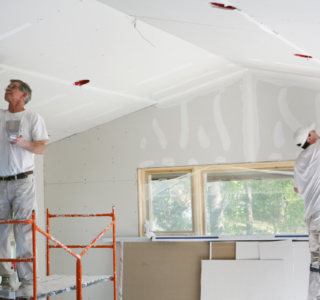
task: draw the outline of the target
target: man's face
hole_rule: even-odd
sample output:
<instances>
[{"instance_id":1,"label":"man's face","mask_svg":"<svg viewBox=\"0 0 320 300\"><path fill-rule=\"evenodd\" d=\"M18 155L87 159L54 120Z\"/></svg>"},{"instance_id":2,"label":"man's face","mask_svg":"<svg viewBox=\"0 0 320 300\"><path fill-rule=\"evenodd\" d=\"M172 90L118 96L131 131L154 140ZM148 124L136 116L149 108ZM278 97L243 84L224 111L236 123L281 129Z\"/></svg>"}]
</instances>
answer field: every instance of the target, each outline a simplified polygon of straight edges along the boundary
<instances>
[{"instance_id":1,"label":"man's face","mask_svg":"<svg viewBox=\"0 0 320 300\"><path fill-rule=\"evenodd\" d=\"M317 134L315 130L311 130L313 131L310 131L309 136L307 140L310 144L314 143L320 138L318 134ZM310 138L310 142L309 140Z\"/></svg>"},{"instance_id":2,"label":"man's face","mask_svg":"<svg viewBox=\"0 0 320 300\"><path fill-rule=\"evenodd\" d=\"M7 102L11 103L15 103L19 101L20 101L20 99L25 97L24 94L26 93L22 93L19 89L20 83L18 82L13 82L9 84L5 90L5 94L4 98Z\"/></svg>"}]
</instances>

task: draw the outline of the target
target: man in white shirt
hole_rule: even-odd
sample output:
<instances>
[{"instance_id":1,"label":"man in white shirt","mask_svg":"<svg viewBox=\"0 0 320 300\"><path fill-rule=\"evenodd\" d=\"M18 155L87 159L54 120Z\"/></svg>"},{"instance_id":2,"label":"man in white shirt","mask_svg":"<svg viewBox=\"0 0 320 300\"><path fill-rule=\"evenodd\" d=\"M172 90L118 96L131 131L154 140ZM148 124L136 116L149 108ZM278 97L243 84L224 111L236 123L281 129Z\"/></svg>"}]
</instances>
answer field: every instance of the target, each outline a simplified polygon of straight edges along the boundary
<instances>
[{"instance_id":1,"label":"man in white shirt","mask_svg":"<svg viewBox=\"0 0 320 300\"><path fill-rule=\"evenodd\" d=\"M297 146L304 149L300 154L296 160L294 170L294 189L296 193L300 193L304 201L305 211L305 219L309 234L309 246L311 254L311 260L309 282L308 300L320 299L320 273L319 275L320 265L320 142L320 138L314 129L316 124L313 122L308 126L304 126L298 129L294 134L294 138Z\"/></svg>"},{"instance_id":2,"label":"man in white shirt","mask_svg":"<svg viewBox=\"0 0 320 300\"><path fill-rule=\"evenodd\" d=\"M34 155L37 154L43 155L45 151L45 144L49 139L43 119L38 114L25 110L24 105L30 101L32 92L29 86L21 80L9 80L11 82L5 90L4 100L8 102L8 110L4 110L0 109L0 220L10 220L13 214L14 219L32 219L32 211L36 209L36 202L35 185L33 173L34 167ZM32 231L31 224L16 224L13 226L16 245L16 252L17 258L32 258ZM0 258L11 258L11 252L10 242L8 239L11 230L10 225L4 224L0 224ZM18 263L18 272L19 278L23 285L29 285L33 283L33 268L32 263L27 262L25 263ZM0 263L0 276L2 276L2 284L12 285L13 277L13 271L11 268L11 263ZM18 128L12 130L14 126Z\"/></svg>"}]
</instances>

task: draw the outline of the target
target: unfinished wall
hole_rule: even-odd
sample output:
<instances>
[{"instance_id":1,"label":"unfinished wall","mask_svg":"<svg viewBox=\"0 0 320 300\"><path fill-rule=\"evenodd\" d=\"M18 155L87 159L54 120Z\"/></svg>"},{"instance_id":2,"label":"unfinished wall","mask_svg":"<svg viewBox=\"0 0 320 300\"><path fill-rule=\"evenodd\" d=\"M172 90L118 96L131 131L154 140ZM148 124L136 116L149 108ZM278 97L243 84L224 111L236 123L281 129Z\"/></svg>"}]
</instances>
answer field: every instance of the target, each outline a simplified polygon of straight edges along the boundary
<instances>
[{"instance_id":1,"label":"unfinished wall","mask_svg":"<svg viewBox=\"0 0 320 300\"><path fill-rule=\"evenodd\" d=\"M117 208L117 236L138 236L137 183L137 168L168 166L183 166L187 165L288 160L294 160L299 150L293 143L293 131L301 124L306 124L315 119L320 127L320 114L316 112L320 105L319 80L261 72L249 71L210 86L206 91L198 95L174 102L167 102L161 105L153 106L71 137L49 145L45 157L45 207L49 207L52 213L93 213L110 212L113 204ZM96 220L52 220L51 233L62 242L69 244L87 244L106 226L107 221L100 218ZM84 274L111 274L112 266L111 251L92 249L84 259ZM75 274L75 259L61 250L53 249L52 254L52 273ZM94 286L84 290L84 299L112 299L112 283L106 283L99 286ZM75 295L71 293L56 296L57 299L73 299Z\"/></svg>"}]
</instances>

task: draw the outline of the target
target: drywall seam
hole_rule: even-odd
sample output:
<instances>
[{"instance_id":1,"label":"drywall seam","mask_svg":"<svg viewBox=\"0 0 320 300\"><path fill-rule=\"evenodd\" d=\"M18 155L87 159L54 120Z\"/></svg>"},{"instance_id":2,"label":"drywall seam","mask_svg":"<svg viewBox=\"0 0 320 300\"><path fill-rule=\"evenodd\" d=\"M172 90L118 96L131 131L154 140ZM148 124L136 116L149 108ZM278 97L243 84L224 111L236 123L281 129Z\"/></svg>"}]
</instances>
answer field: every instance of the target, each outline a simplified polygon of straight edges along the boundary
<instances>
[{"instance_id":1,"label":"drywall seam","mask_svg":"<svg viewBox=\"0 0 320 300\"><path fill-rule=\"evenodd\" d=\"M166 137L165 136L163 132L158 124L158 123L156 119L154 119L152 123L152 125L157 137L162 149L166 149L167 143Z\"/></svg>"},{"instance_id":2,"label":"drywall seam","mask_svg":"<svg viewBox=\"0 0 320 300\"><path fill-rule=\"evenodd\" d=\"M29 23L27 23L14 29L7 32L0 36L0 40L1 40L20 31L25 29L29 27L30 26L32 25Z\"/></svg>"},{"instance_id":3,"label":"drywall seam","mask_svg":"<svg viewBox=\"0 0 320 300\"><path fill-rule=\"evenodd\" d=\"M113 108L100 114L96 115L93 117L86 119L86 121L98 118L102 116L104 116L116 111L122 108L123 108L123 106L120 106Z\"/></svg>"},{"instance_id":4,"label":"drywall seam","mask_svg":"<svg viewBox=\"0 0 320 300\"><path fill-rule=\"evenodd\" d=\"M196 159L192 158L191 157L188 161L188 165L198 165L198 161Z\"/></svg>"},{"instance_id":5,"label":"drywall seam","mask_svg":"<svg viewBox=\"0 0 320 300\"><path fill-rule=\"evenodd\" d=\"M285 137L284 135L281 121L278 121L275 126L274 131L274 144L276 148L280 148L284 145L285 141Z\"/></svg>"},{"instance_id":6,"label":"drywall seam","mask_svg":"<svg viewBox=\"0 0 320 300\"><path fill-rule=\"evenodd\" d=\"M310 56L311 56L307 51L301 48L281 35L274 31L266 25L260 21L259 21L253 16L252 16L239 8L237 10L238 13L251 22L252 22L266 33L270 34L283 42L297 50L299 54L304 54ZM223 0L222 2L226 5L234 6L237 7L228 1L224 0ZM313 54L313 60L319 64L320 64L320 60L316 59Z\"/></svg>"},{"instance_id":7,"label":"drywall seam","mask_svg":"<svg viewBox=\"0 0 320 300\"><path fill-rule=\"evenodd\" d=\"M46 185L60 185L77 184L81 184L98 183L116 182L127 182L125 181L134 182L135 180L134 176L132 179L120 179L102 180L89 180L83 179L83 181L67 182L45 182ZM151 166L153 165L151 163L154 161L152 160L146 162L150 162L150 167ZM145 167L140 167L143 168Z\"/></svg>"},{"instance_id":8,"label":"drywall seam","mask_svg":"<svg viewBox=\"0 0 320 300\"><path fill-rule=\"evenodd\" d=\"M279 93L278 98L278 104L280 112L283 118L286 123L290 128L293 132L297 129L302 126L294 116L288 107L286 99L287 99L287 88L283 88Z\"/></svg>"},{"instance_id":9,"label":"drywall seam","mask_svg":"<svg viewBox=\"0 0 320 300\"><path fill-rule=\"evenodd\" d=\"M172 158L163 158L162 160L162 164L165 166L171 166L169 167L174 166L175 166L175 160Z\"/></svg>"},{"instance_id":10,"label":"drywall seam","mask_svg":"<svg viewBox=\"0 0 320 300\"><path fill-rule=\"evenodd\" d=\"M187 103L194 101L201 96L205 96L217 91L220 92L224 90L228 87L232 85L243 78L243 76L236 76L230 81L224 82L217 86L214 86L196 95L189 96L185 96L183 99L184 102ZM157 103L155 107L158 108L168 108L175 107L179 105L180 105L182 100L179 97L178 99L168 102L168 101L163 103L161 102ZM248 72L248 70L245 71Z\"/></svg>"},{"instance_id":11,"label":"drywall seam","mask_svg":"<svg viewBox=\"0 0 320 300\"><path fill-rule=\"evenodd\" d=\"M50 98L42 100L33 104L29 105L28 104L28 109L31 108L39 107L50 103L54 101L55 100L57 100L63 98L67 96L67 94L60 94L55 96L54 96Z\"/></svg>"},{"instance_id":12,"label":"drywall seam","mask_svg":"<svg viewBox=\"0 0 320 300\"><path fill-rule=\"evenodd\" d=\"M147 139L144 137L143 137L140 144L140 149L146 149L147 145Z\"/></svg>"},{"instance_id":13,"label":"drywall seam","mask_svg":"<svg viewBox=\"0 0 320 300\"><path fill-rule=\"evenodd\" d=\"M186 24L195 25L205 26L210 27L214 27L230 29L235 29L234 27L219 25L214 24L210 24L191 22L183 21L179 20L169 19L159 18L144 16L130 15L133 17L140 20L144 19L151 20L155 20L169 22ZM254 32L257 32L258 30L251 29L245 28L237 28L238 30ZM224 58L227 56L223 55L217 54L215 56L220 58Z\"/></svg>"},{"instance_id":14,"label":"drywall seam","mask_svg":"<svg viewBox=\"0 0 320 300\"><path fill-rule=\"evenodd\" d=\"M243 113L243 127L242 125L243 133L243 139L244 153L247 162L255 162L257 157L258 152L260 147L259 126L256 95L256 79L253 85L252 82L252 77L250 73L243 79L243 83L240 87L242 91Z\"/></svg>"},{"instance_id":15,"label":"drywall seam","mask_svg":"<svg viewBox=\"0 0 320 300\"><path fill-rule=\"evenodd\" d=\"M210 145L210 141L207 135L202 126L203 125L200 125L198 131L198 140L202 148L207 149Z\"/></svg>"},{"instance_id":16,"label":"drywall seam","mask_svg":"<svg viewBox=\"0 0 320 300\"><path fill-rule=\"evenodd\" d=\"M187 147L189 134L189 124L188 111L187 104L186 102L182 102L180 105L181 113L181 130L180 141L180 145L181 149L185 149Z\"/></svg>"},{"instance_id":17,"label":"drywall seam","mask_svg":"<svg viewBox=\"0 0 320 300\"><path fill-rule=\"evenodd\" d=\"M319 85L320 81L319 77L312 77L310 76L308 77L300 75L286 74L281 74L278 72L273 72L264 70L260 70L256 69L255 70L251 70L252 74L255 79L263 81L282 86L290 86L297 85L313 89L320 91L320 89Z\"/></svg>"},{"instance_id":18,"label":"drywall seam","mask_svg":"<svg viewBox=\"0 0 320 300\"><path fill-rule=\"evenodd\" d=\"M154 165L154 161L152 160L147 160L149 161L145 161L139 164L139 168L146 168Z\"/></svg>"},{"instance_id":19,"label":"drywall seam","mask_svg":"<svg viewBox=\"0 0 320 300\"><path fill-rule=\"evenodd\" d=\"M219 136L224 150L228 151L231 145L231 143L230 136L226 127L224 123L221 111L221 104L220 106L221 98L221 94L219 94L214 98L213 110L215 122L217 127Z\"/></svg>"},{"instance_id":20,"label":"drywall seam","mask_svg":"<svg viewBox=\"0 0 320 300\"><path fill-rule=\"evenodd\" d=\"M93 102L86 103L82 105L76 107L69 110L64 111L58 114L54 115L55 117L58 116L59 116L71 113L75 111L79 110L92 105L96 103L95 101L91 101Z\"/></svg>"},{"instance_id":21,"label":"drywall seam","mask_svg":"<svg viewBox=\"0 0 320 300\"><path fill-rule=\"evenodd\" d=\"M163 103L164 102L172 99L189 93L207 86L212 84L220 82L229 78L232 77L239 75L245 72L247 72L247 69L246 69L226 75L202 84L196 86L185 90L186 91L179 92L175 94L159 99L159 102ZM1 64L0 66L1 68Z\"/></svg>"},{"instance_id":22,"label":"drywall seam","mask_svg":"<svg viewBox=\"0 0 320 300\"><path fill-rule=\"evenodd\" d=\"M156 76L143 81L134 85L139 85L151 82L152 81L156 80L165 76L173 73L176 72L180 71L184 69L192 66L193 64L194 63L190 63L183 65L179 67L175 68L171 70Z\"/></svg>"},{"instance_id":23,"label":"drywall seam","mask_svg":"<svg viewBox=\"0 0 320 300\"><path fill-rule=\"evenodd\" d=\"M215 159L216 164L217 163L226 163L227 161L225 157L219 156Z\"/></svg>"},{"instance_id":24,"label":"drywall seam","mask_svg":"<svg viewBox=\"0 0 320 300\"><path fill-rule=\"evenodd\" d=\"M215 73L219 72L219 70L215 70L201 75L187 80L181 82L177 84L171 86L167 88L161 90L154 93L152 94L155 95L156 95L167 91L180 86L193 81L210 75Z\"/></svg>"},{"instance_id":25,"label":"drywall seam","mask_svg":"<svg viewBox=\"0 0 320 300\"><path fill-rule=\"evenodd\" d=\"M8 70L17 72L44 79L52 81L59 83L69 85L71 89L72 88L77 88L73 86L73 82L60 78L45 74L24 69L11 66L3 64L0 64L0 68L3 68ZM156 104L156 101L151 100L146 98L138 97L133 95L122 93L117 92L89 85L87 85L82 87L82 89L86 90L90 90L96 92L105 94L110 95L123 97L150 103Z\"/></svg>"}]
</instances>

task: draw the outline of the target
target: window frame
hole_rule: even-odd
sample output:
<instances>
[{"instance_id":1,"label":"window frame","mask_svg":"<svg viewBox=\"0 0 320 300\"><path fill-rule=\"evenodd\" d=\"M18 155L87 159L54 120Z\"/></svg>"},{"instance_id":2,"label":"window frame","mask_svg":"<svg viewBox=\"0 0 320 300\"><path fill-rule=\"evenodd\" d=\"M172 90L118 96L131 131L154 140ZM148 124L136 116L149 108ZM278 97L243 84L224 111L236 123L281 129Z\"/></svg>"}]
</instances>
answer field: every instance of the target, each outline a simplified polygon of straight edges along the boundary
<instances>
[{"instance_id":1,"label":"window frame","mask_svg":"<svg viewBox=\"0 0 320 300\"><path fill-rule=\"evenodd\" d=\"M194 173L191 177L192 203L193 232L180 231L168 232L156 232L156 236L169 236L167 235L176 236L186 235L197 236L206 236L205 197L205 173L219 173L228 172L227 166L228 167L242 168L238 170L243 173L243 168L259 170L293 170L295 161L282 161L278 162L268 162L252 163L230 164L206 165L179 167L170 167L148 168L138 169L138 207L139 237L145 237L146 233L144 232L145 216L145 209L149 205L144 201L147 199L148 193L144 187L149 184L149 175L157 174L178 173ZM236 168L233 172L237 172Z\"/></svg>"}]
</instances>

